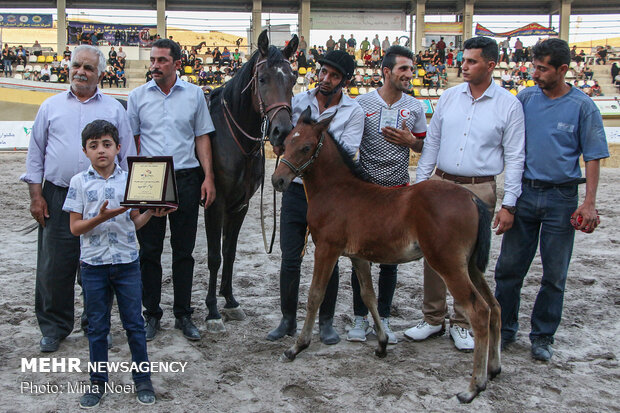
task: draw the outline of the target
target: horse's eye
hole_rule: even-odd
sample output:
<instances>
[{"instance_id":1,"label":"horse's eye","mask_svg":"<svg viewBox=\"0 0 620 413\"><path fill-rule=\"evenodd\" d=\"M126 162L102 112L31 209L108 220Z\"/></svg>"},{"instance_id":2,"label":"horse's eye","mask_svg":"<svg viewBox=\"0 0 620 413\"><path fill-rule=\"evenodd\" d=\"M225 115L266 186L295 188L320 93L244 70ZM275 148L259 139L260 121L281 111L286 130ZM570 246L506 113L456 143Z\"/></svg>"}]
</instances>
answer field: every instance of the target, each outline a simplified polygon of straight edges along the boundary
<instances>
[{"instance_id":1,"label":"horse's eye","mask_svg":"<svg viewBox=\"0 0 620 413\"><path fill-rule=\"evenodd\" d=\"M301 150L303 154L305 154L309 153L311 149L311 145L305 145Z\"/></svg>"},{"instance_id":2,"label":"horse's eye","mask_svg":"<svg viewBox=\"0 0 620 413\"><path fill-rule=\"evenodd\" d=\"M259 81L262 85L263 84L266 82L266 79L263 77L259 77Z\"/></svg>"}]
</instances>

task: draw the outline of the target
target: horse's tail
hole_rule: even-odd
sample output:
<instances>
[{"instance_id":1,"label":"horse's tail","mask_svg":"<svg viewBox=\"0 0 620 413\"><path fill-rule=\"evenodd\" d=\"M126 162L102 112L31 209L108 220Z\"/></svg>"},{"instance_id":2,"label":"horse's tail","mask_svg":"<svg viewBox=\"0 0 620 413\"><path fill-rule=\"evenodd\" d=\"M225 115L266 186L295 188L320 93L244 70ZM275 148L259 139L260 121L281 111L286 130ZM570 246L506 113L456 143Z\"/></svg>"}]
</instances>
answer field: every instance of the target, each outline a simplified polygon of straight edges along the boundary
<instances>
[{"instance_id":1,"label":"horse's tail","mask_svg":"<svg viewBox=\"0 0 620 413\"><path fill-rule=\"evenodd\" d=\"M478 232L472 260L474 260L476 266L481 273L484 273L488 264L491 240L491 216L485 203L481 199L476 196L472 197L478 209Z\"/></svg>"}]
</instances>

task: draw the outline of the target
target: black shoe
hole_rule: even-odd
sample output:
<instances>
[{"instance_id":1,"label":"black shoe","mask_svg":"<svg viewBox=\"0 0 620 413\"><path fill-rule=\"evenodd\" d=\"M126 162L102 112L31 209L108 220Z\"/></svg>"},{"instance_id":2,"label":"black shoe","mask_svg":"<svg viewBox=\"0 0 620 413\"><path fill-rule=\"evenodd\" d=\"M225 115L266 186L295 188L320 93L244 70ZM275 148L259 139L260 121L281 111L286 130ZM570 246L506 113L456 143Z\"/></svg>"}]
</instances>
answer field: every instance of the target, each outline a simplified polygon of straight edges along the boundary
<instances>
[{"instance_id":1,"label":"black shoe","mask_svg":"<svg viewBox=\"0 0 620 413\"><path fill-rule=\"evenodd\" d=\"M295 335L297 327L295 317L283 316L278 327L269 332L266 339L270 341L275 341L280 339L286 335L293 336Z\"/></svg>"},{"instance_id":2,"label":"black shoe","mask_svg":"<svg viewBox=\"0 0 620 413\"><path fill-rule=\"evenodd\" d=\"M59 348L60 343L61 339L53 337L49 337L45 336L41 338L40 343L40 351L43 352L54 352L58 350Z\"/></svg>"},{"instance_id":3,"label":"black shoe","mask_svg":"<svg viewBox=\"0 0 620 413\"><path fill-rule=\"evenodd\" d=\"M550 337L537 337L532 340L531 354L533 358L537 360L546 362L550 360L553 354L553 349L551 348L552 338Z\"/></svg>"},{"instance_id":4,"label":"black shoe","mask_svg":"<svg viewBox=\"0 0 620 413\"><path fill-rule=\"evenodd\" d=\"M101 400L105 394L105 384L100 382L94 382L90 385L90 389L80 398L79 404L81 408L88 409L98 406Z\"/></svg>"},{"instance_id":5,"label":"black shoe","mask_svg":"<svg viewBox=\"0 0 620 413\"><path fill-rule=\"evenodd\" d=\"M146 341L150 341L154 339L157 334L158 331L161 330L160 324L159 320L153 317L145 317L145 329Z\"/></svg>"},{"instance_id":6,"label":"black shoe","mask_svg":"<svg viewBox=\"0 0 620 413\"><path fill-rule=\"evenodd\" d=\"M175 328L182 330L183 335L189 340L200 340L201 337L199 331L192 321L190 316L187 315L182 317L175 320Z\"/></svg>"},{"instance_id":7,"label":"black shoe","mask_svg":"<svg viewBox=\"0 0 620 413\"><path fill-rule=\"evenodd\" d=\"M136 388L137 394L136 398L139 403L145 405L151 405L155 403L156 399L153 387L151 381L147 379L147 381L136 384Z\"/></svg>"},{"instance_id":8,"label":"black shoe","mask_svg":"<svg viewBox=\"0 0 620 413\"><path fill-rule=\"evenodd\" d=\"M502 351L507 349L510 345L516 342L516 337L512 337L506 338L502 337L501 340L501 349Z\"/></svg>"},{"instance_id":9,"label":"black shoe","mask_svg":"<svg viewBox=\"0 0 620 413\"><path fill-rule=\"evenodd\" d=\"M340 339L339 335L333 327L333 318L329 318L319 322L320 340L327 345L333 345L339 343Z\"/></svg>"}]
</instances>

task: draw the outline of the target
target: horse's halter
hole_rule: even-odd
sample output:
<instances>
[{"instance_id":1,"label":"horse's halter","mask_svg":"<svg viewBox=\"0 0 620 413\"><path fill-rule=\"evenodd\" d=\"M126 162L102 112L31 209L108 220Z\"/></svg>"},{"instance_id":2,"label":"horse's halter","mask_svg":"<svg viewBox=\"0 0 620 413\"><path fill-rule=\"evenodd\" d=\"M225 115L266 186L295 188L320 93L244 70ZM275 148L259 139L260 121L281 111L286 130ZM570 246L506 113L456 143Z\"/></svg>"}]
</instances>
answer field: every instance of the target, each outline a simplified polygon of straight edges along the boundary
<instances>
[{"instance_id":1,"label":"horse's halter","mask_svg":"<svg viewBox=\"0 0 620 413\"><path fill-rule=\"evenodd\" d=\"M290 162L283 157L280 161L289 167L296 177L302 177L305 171L317 158L323 145L325 137L325 132L322 132L318 143L314 153L309 160L299 167L296 167Z\"/></svg>"},{"instance_id":2,"label":"horse's halter","mask_svg":"<svg viewBox=\"0 0 620 413\"><path fill-rule=\"evenodd\" d=\"M263 99L260 93L258 85L258 67L266 62L266 58L255 63L253 76L241 93L242 95L249 87L253 87L255 93L258 101L260 114L262 119L261 124L261 132L262 136L259 138L254 137L247 133L235 119L231 112L225 99L222 96L222 101L224 109L225 119L229 127L232 136L243 154L247 156L255 152L260 146L249 152L245 150L238 140L228 120L229 118L239 131L247 138L255 142L263 142L267 136L270 124L280 110L285 109L289 112L289 116L292 116L292 110L291 105L286 102L277 102L266 107Z\"/></svg>"}]
</instances>

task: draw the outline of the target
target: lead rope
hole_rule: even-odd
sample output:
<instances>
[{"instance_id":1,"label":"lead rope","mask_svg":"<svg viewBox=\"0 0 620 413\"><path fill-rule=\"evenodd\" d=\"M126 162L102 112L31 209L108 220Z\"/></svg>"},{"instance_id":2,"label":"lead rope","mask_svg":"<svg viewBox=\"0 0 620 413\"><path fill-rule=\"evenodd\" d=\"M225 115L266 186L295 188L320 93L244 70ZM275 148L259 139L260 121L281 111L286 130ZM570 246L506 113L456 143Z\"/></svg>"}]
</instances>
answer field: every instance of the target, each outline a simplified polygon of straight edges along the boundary
<instances>
[{"instance_id":1,"label":"lead rope","mask_svg":"<svg viewBox=\"0 0 620 413\"><path fill-rule=\"evenodd\" d=\"M261 228L265 251L268 255L272 253L273 246L275 239L277 215L276 194L274 189L273 194L273 228L270 242L268 245L265 227L264 210L264 185L266 165L265 140L268 128L268 121L266 117L261 126L262 134L263 136L261 140L261 153L263 164L263 170L261 184L261 199L260 206ZM275 169L278 167L280 156L278 155L276 159Z\"/></svg>"}]
</instances>

